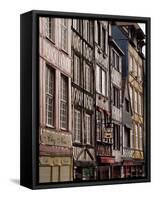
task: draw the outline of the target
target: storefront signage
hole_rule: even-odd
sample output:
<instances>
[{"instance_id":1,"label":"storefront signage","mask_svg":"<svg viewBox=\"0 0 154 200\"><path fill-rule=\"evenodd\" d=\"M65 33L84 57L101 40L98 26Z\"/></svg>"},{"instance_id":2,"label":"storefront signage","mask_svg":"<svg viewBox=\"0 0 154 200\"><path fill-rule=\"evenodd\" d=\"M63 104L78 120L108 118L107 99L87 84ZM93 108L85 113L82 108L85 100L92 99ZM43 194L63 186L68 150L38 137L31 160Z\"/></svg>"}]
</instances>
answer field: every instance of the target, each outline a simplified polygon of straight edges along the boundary
<instances>
[{"instance_id":1,"label":"storefront signage","mask_svg":"<svg viewBox=\"0 0 154 200\"><path fill-rule=\"evenodd\" d=\"M45 156L41 156L40 159L40 164L45 165L49 165L53 166L56 165L71 165L71 158L69 157L53 157Z\"/></svg>"},{"instance_id":2,"label":"storefront signage","mask_svg":"<svg viewBox=\"0 0 154 200\"><path fill-rule=\"evenodd\" d=\"M112 128L110 126L108 129L108 127L104 129L104 138L109 138L107 139L112 138Z\"/></svg>"},{"instance_id":3,"label":"storefront signage","mask_svg":"<svg viewBox=\"0 0 154 200\"><path fill-rule=\"evenodd\" d=\"M71 135L68 135L63 133L57 134L59 133L51 132L43 131L43 132L41 136L41 142L44 144L57 146L70 147L72 146L72 142Z\"/></svg>"}]
</instances>

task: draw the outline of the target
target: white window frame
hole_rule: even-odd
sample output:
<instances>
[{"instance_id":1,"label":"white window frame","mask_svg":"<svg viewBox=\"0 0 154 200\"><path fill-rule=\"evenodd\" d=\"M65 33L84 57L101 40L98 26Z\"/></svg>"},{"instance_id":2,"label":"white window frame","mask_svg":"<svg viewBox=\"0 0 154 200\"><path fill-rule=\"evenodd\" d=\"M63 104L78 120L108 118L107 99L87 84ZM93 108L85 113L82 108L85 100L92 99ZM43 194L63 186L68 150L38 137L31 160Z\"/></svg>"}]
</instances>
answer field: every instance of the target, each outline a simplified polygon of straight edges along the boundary
<instances>
[{"instance_id":1,"label":"white window frame","mask_svg":"<svg viewBox=\"0 0 154 200\"><path fill-rule=\"evenodd\" d=\"M53 42L55 42L55 19L51 17L48 17L47 20L47 37Z\"/></svg>"},{"instance_id":2,"label":"white window frame","mask_svg":"<svg viewBox=\"0 0 154 200\"><path fill-rule=\"evenodd\" d=\"M143 149L143 140L142 142L143 138L143 134L142 136L143 132L141 124L139 127L139 136L140 134L139 141L140 141L139 148L142 152Z\"/></svg>"},{"instance_id":3,"label":"white window frame","mask_svg":"<svg viewBox=\"0 0 154 200\"><path fill-rule=\"evenodd\" d=\"M134 106L133 103L133 89L130 85L129 89L130 99L132 110Z\"/></svg>"},{"instance_id":4,"label":"white window frame","mask_svg":"<svg viewBox=\"0 0 154 200\"><path fill-rule=\"evenodd\" d=\"M139 147L138 134L138 126L135 122L134 126L135 132L135 149L138 149Z\"/></svg>"},{"instance_id":5,"label":"white window frame","mask_svg":"<svg viewBox=\"0 0 154 200\"><path fill-rule=\"evenodd\" d=\"M101 112L97 111L96 112L96 118L97 122L96 131L97 137L97 141L101 141L102 137L102 117ZM98 132L99 131L101 132Z\"/></svg>"},{"instance_id":6,"label":"white window frame","mask_svg":"<svg viewBox=\"0 0 154 200\"><path fill-rule=\"evenodd\" d=\"M73 19L73 27L78 33L82 34L82 20L80 19Z\"/></svg>"},{"instance_id":7,"label":"white window frame","mask_svg":"<svg viewBox=\"0 0 154 200\"><path fill-rule=\"evenodd\" d=\"M133 61L133 68L134 76L137 77L138 67L138 65L135 59Z\"/></svg>"},{"instance_id":8,"label":"white window frame","mask_svg":"<svg viewBox=\"0 0 154 200\"><path fill-rule=\"evenodd\" d=\"M65 18L61 19L61 48L66 52L68 52L68 19L63 19Z\"/></svg>"},{"instance_id":9,"label":"white window frame","mask_svg":"<svg viewBox=\"0 0 154 200\"><path fill-rule=\"evenodd\" d=\"M96 77L97 85L96 89L97 87L97 92L102 94L102 95L106 96L106 86L107 88L106 84L107 86L106 77L106 71L101 68L101 67L97 65L96 68ZM103 77L103 72L104 74L104 80Z\"/></svg>"},{"instance_id":10,"label":"white window frame","mask_svg":"<svg viewBox=\"0 0 154 200\"><path fill-rule=\"evenodd\" d=\"M81 132L82 120L81 122L82 118L82 115L81 110L75 109L74 112L74 142L81 143Z\"/></svg>"},{"instance_id":11,"label":"white window frame","mask_svg":"<svg viewBox=\"0 0 154 200\"><path fill-rule=\"evenodd\" d=\"M54 102L55 86L55 74L54 69L53 69L48 65L46 65L46 77L45 75L46 79L46 125L50 127L54 127L54 108L55 102ZM51 111L50 109L51 115L51 123L49 123L49 107L52 107ZM51 100L52 102L50 103L49 101ZM53 80L50 79L53 78ZM54 91L49 91L52 90ZM52 76L54 77L51 77Z\"/></svg>"},{"instance_id":12,"label":"white window frame","mask_svg":"<svg viewBox=\"0 0 154 200\"><path fill-rule=\"evenodd\" d=\"M91 115L86 113L85 116L85 126L86 140L86 144L91 144Z\"/></svg>"},{"instance_id":13,"label":"white window frame","mask_svg":"<svg viewBox=\"0 0 154 200\"><path fill-rule=\"evenodd\" d=\"M60 103L60 128L63 130L67 130L68 128L68 79L65 75L61 74L61 86L60 84L61 88ZM64 91L66 91L65 95L64 92Z\"/></svg>"},{"instance_id":14,"label":"white window frame","mask_svg":"<svg viewBox=\"0 0 154 200\"><path fill-rule=\"evenodd\" d=\"M138 112L138 94L136 90L134 90L134 110L137 114Z\"/></svg>"},{"instance_id":15,"label":"white window frame","mask_svg":"<svg viewBox=\"0 0 154 200\"><path fill-rule=\"evenodd\" d=\"M77 85L81 85L81 72L80 57L78 55L74 54L74 73L73 71L74 75L73 73L74 77L74 81Z\"/></svg>"},{"instance_id":16,"label":"white window frame","mask_svg":"<svg viewBox=\"0 0 154 200\"><path fill-rule=\"evenodd\" d=\"M112 50L112 67L114 67L118 72L122 71L120 69L120 56L113 48Z\"/></svg>"},{"instance_id":17,"label":"white window frame","mask_svg":"<svg viewBox=\"0 0 154 200\"><path fill-rule=\"evenodd\" d=\"M91 85L92 87L91 78L92 78L91 75L91 66L86 63L85 64L85 89L89 92L91 92Z\"/></svg>"},{"instance_id":18,"label":"white window frame","mask_svg":"<svg viewBox=\"0 0 154 200\"><path fill-rule=\"evenodd\" d=\"M133 71L133 58L130 54L129 59L129 72Z\"/></svg>"},{"instance_id":19,"label":"white window frame","mask_svg":"<svg viewBox=\"0 0 154 200\"><path fill-rule=\"evenodd\" d=\"M141 94L138 93L138 112L141 116L142 114L142 98Z\"/></svg>"},{"instance_id":20,"label":"white window frame","mask_svg":"<svg viewBox=\"0 0 154 200\"><path fill-rule=\"evenodd\" d=\"M106 30L103 25L102 25L100 21L97 21L97 43L101 48L103 51L104 52L105 52L106 46Z\"/></svg>"}]
</instances>

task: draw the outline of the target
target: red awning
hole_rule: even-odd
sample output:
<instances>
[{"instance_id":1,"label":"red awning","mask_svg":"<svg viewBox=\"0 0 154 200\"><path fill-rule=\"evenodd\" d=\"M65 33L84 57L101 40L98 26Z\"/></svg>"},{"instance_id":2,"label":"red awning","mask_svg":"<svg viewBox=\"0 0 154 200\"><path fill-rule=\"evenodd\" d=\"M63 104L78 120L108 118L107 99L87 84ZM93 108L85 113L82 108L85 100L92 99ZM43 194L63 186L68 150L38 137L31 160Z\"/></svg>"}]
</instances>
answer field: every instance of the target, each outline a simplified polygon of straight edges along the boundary
<instances>
[{"instance_id":1,"label":"red awning","mask_svg":"<svg viewBox=\"0 0 154 200\"><path fill-rule=\"evenodd\" d=\"M106 164L111 164L115 163L115 157L107 156L101 156L103 157L99 157L99 162L103 164L103 163Z\"/></svg>"}]
</instances>

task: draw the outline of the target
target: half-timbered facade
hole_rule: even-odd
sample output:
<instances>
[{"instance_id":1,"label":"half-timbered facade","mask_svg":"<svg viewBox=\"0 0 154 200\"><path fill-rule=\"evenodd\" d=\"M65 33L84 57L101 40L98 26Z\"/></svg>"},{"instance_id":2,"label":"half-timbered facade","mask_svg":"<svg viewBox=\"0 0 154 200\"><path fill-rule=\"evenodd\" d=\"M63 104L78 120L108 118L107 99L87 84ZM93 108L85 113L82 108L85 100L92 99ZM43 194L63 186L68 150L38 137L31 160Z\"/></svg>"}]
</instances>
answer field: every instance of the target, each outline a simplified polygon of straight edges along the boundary
<instances>
[{"instance_id":1,"label":"half-timbered facade","mask_svg":"<svg viewBox=\"0 0 154 200\"><path fill-rule=\"evenodd\" d=\"M121 164L122 160L121 160L122 140L122 56L124 56L124 53L112 37L110 37L110 69L111 83L110 81L111 87L110 86L111 92L110 96L111 110L112 121L113 133L113 153L112 153L115 159L115 161L113 165L112 166L112 178L121 178Z\"/></svg>"},{"instance_id":2,"label":"half-timbered facade","mask_svg":"<svg viewBox=\"0 0 154 200\"><path fill-rule=\"evenodd\" d=\"M135 177L144 176L144 152L143 148L144 140L144 133L143 110L143 105L144 99L143 95L143 91L144 59L144 55L142 52L142 48L144 44L144 34L143 32L137 23L117 22L112 28L112 33L115 40L125 53L123 64L123 78L127 78L128 82L128 88L130 96L130 101L132 113L132 130L130 133L130 146L131 148L129 154L133 162L130 162L131 167L129 171L130 177Z\"/></svg>"},{"instance_id":3,"label":"half-timbered facade","mask_svg":"<svg viewBox=\"0 0 154 200\"><path fill-rule=\"evenodd\" d=\"M73 19L45 17L40 17L39 22L39 125L39 183L52 182L98 180L106 180L120 178L138 177L144 175L144 148L143 99L144 56L141 51L144 37L143 33L136 23L112 23L108 21L84 19Z\"/></svg>"},{"instance_id":4,"label":"half-timbered facade","mask_svg":"<svg viewBox=\"0 0 154 200\"><path fill-rule=\"evenodd\" d=\"M40 123L39 136L40 134L39 149L39 182L42 183L47 182L51 182L72 181L73 179L72 138L71 109L71 40L68 38L71 38L71 19L62 19L45 17L41 17L39 21L39 78L40 96L39 100L40 104L40 120L39 118Z\"/></svg>"},{"instance_id":5,"label":"half-timbered facade","mask_svg":"<svg viewBox=\"0 0 154 200\"><path fill-rule=\"evenodd\" d=\"M131 147L132 147L131 141L132 129L132 112L130 96L128 85L128 79L126 78L127 79L123 79L122 90L122 158L123 162L122 171L122 178L127 178L131 177L131 167L133 162L132 158L132 154L133 152Z\"/></svg>"},{"instance_id":6,"label":"half-timbered facade","mask_svg":"<svg viewBox=\"0 0 154 200\"><path fill-rule=\"evenodd\" d=\"M95 179L95 154L94 147L95 143L94 134L94 122L95 118L94 107L94 78L93 55L93 22L89 20L72 19L72 24L72 105L72 121L73 143L73 148L74 170L74 180L91 180Z\"/></svg>"},{"instance_id":7,"label":"half-timbered facade","mask_svg":"<svg viewBox=\"0 0 154 200\"><path fill-rule=\"evenodd\" d=\"M106 179L110 179L111 177L111 165L114 161L114 157L112 155L112 136L113 138L112 131L111 117L110 100L110 77L109 72L110 74L109 65L109 39L108 41L109 35L109 22L105 21L95 20L94 23L94 30L95 36L94 40L95 56L95 89L96 93L95 95L96 105L95 110L96 108L96 127L95 131L96 137L96 147L97 165L98 163L97 170L97 179L101 180Z\"/></svg>"}]
</instances>

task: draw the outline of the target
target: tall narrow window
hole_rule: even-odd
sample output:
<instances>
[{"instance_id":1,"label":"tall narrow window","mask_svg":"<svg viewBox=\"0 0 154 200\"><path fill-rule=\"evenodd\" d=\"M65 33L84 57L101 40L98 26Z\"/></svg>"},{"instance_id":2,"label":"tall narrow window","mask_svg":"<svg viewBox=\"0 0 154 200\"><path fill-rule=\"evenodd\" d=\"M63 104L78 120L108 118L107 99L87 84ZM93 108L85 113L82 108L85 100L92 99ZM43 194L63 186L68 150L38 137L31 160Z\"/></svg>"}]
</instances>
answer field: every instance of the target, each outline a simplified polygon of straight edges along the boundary
<instances>
[{"instance_id":1,"label":"tall narrow window","mask_svg":"<svg viewBox=\"0 0 154 200\"><path fill-rule=\"evenodd\" d=\"M124 127L124 135L125 133L124 137L125 135L124 140L125 147L130 148L130 144L131 146L130 141L130 128L129 128L125 126Z\"/></svg>"},{"instance_id":2,"label":"tall narrow window","mask_svg":"<svg viewBox=\"0 0 154 200\"><path fill-rule=\"evenodd\" d=\"M63 75L61 75L61 92L60 107L60 127L63 129L67 130L68 126L68 82L67 77L66 77Z\"/></svg>"},{"instance_id":3,"label":"tall narrow window","mask_svg":"<svg viewBox=\"0 0 154 200\"><path fill-rule=\"evenodd\" d=\"M138 145L139 147L138 142L139 144L138 137L138 125L136 124L134 125L135 133L135 149L138 149Z\"/></svg>"},{"instance_id":4,"label":"tall narrow window","mask_svg":"<svg viewBox=\"0 0 154 200\"><path fill-rule=\"evenodd\" d=\"M135 133L134 135L135 132L133 127L133 130L130 131L131 135L131 148L135 148L135 142L134 137Z\"/></svg>"},{"instance_id":5,"label":"tall narrow window","mask_svg":"<svg viewBox=\"0 0 154 200\"><path fill-rule=\"evenodd\" d=\"M80 57L75 54L74 53L73 62L74 64L73 77L74 82L78 85L81 85L81 70Z\"/></svg>"},{"instance_id":6,"label":"tall narrow window","mask_svg":"<svg viewBox=\"0 0 154 200\"><path fill-rule=\"evenodd\" d=\"M96 118L97 130L96 128L97 136L97 141L101 141L102 135L102 125L101 112L97 111L96 114Z\"/></svg>"},{"instance_id":7,"label":"tall narrow window","mask_svg":"<svg viewBox=\"0 0 154 200\"><path fill-rule=\"evenodd\" d=\"M91 144L91 115L87 114L85 114L85 128L86 138L86 142L87 144Z\"/></svg>"},{"instance_id":8,"label":"tall narrow window","mask_svg":"<svg viewBox=\"0 0 154 200\"><path fill-rule=\"evenodd\" d=\"M53 69L49 66L46 66L46 124L50 126L54 126L54 93L55 88L54 84L55 80L55 73Z\"/></svg>"},{"instance_id":9,"label":"tall narrow window","mask_svg":"<svg viewBox=\"0 0 154 200\"><path fill-rule=\"evenodd\" d=\"M128 99L125 98L125 109L128 113L129 111L129 103Z\"/></svg>"},{"instance_id":10,"label":"tall narrow window","mask_svg":"<svg viewBox=\"0 0 154 200\"><path fill-rule=\"evenodd\" d=\"M113 127L113 140L114 138L113 148L116 150L120 150L120 125L114 124Z\"/></svg>"},{"instance_id":11,"label":"tall narrow window","mask_svg":"<svg viewBox=\"0 0 154 200\"><path fill-rule=\"evenodd\" d=\"M97 91L105 96L106 94L106 86L107 88L106 83L107 85L106 80L106 73L101 67L97 66L96 69L96 85L97 83L96 87Z\"/></svg>"},{"instance_id":12,"label":"tall narrow window","mask_svg":"<svg viewBox=\"0 0 154 200\"><path fill-rule=\"evenodd\" d=\"M67 53L68 47L68 19L61 19L61 45L62 49L66 51Z\"/></svg>"},{"instance_id":13,"label":"tall narrow window","mask_svg":"<svg viewBox=\"0 0 154 200\"><path fill-rule=\"evenodd\" d=\"M129 59L129 71L130 73L133 69L133 58L130 54Z\"/></svg>"},{"instance_id":14,"label":"tall narrow window","mask_svg":"<svg viewBox=\"0 0 154 200\"><path fill-rule=\"evenodd\" d=\"M142 114L142 103L141 96L142 95L138 94L138 112L141 116Z\"/></svg>"},{"instance_id":15,"label":"tall narrow window","mask_svg":"<svg viewBox=\"0 0 154 200\"><path fill-rule=\"evenodd\" d=\"M140 64L138 67L138 77L139 81L142 81L142 72Z\"/></svg>"},{"instance_id":16,"label":"tall narrow window","mask_svg":"<svg viewBox=\"0 0 154 200\"><path fill-rule=\"evenodd\" d=\"M114 51L116 50L112 50L112 65L118 72L120 69L120 59L119 55Z\"/></svg>"},{"instance_id":17,"label":"tall narrow window","mask_svg":"<svg viewBox=\"0 0 154 200\"><path fill-rule=\"evenodd\" d=\"M133 70L135 78L137 77L137 72L138 66L136 60L134 58L134 64L133 68L134 66Z\"/></svg>"},{"instance_id":18,"label":"tall narrow window","mask_svg":"<svg viewBox=\"0 0 154 200\"><path fill-rule=\"evenodd\" d=\"M105 46L106 42L105 44L106 40L106 32L104 27L102 27L102 48L104 52L105 50Z\"/></svg>"},{"instance_id":19,"label":"tall narrow window","mask_svg":"<svg viewBox=\"0 0 154 200\"><path fill-rule=\"evenodd\" d=\"M134 107L136 114L138 111L137 100L137 96L138 96L136 91L134 91Z\"/></svg>"},{"instance_id":20,"label":"tall narrow window","mask_svg":"<svg viewBox=\"0 0 154 200\"><path fill-rule=\"evenodd\" d=\"M78 19L76 19L76 29L78 32L78 33L82 34L82 20Z\"/></svg>"},{"instance_id":21,"label":"tall narrow window","mask_svg":"<svg viewBox=\"0 0 154 200\"><path fill-rule=\"evenodd\" d=\"M91 80L91 69L90 65L89 65L85 63L85 89L90 92L91 92L91 83L92 85Z\"/></svg>"},{"instance_id":22,"label":"tall narrow window","mask_svg":"<svg viewBox=\"0 0 154 200\"><path fill-rule=\"evenodd\" d=\"M80 110L76 110L75 108L74 115L74 141L77 142L81 142L81 111Z\"/></svg>"},{"instance_id":23,"label":"tall narrow window","mask_svg":"<svg viewBox=\"0 0 154 200\"><path fill-rule=\"evenodd\" d=\"M99 21L97 23L97 34L98 32L97 37L98 44L101 48L101 25Z\"/></svg>"},{"instance_id":24,"label":"tall narrow window","mask_svg":"<svg viewBox=\"0 0 154 200\"><path fill-rule=\"evenodd\" d=\"M100 71L102 72L102 93L105 97L106 93L106 83L107 85L106 80L106 74L104 70Z\"/></svg>"},{"instance_id":25,"label":"tall narrow window","mask_svg":"<svg viewBox=\"0 0 154 200\"><path fill-rule=\"evenodd\" d=\"M133 101L133 89L130 85L129 90L130 97L132 110L134 108Z\"/></svg>"},{"instance_id":26,"label":"tall narrow window","mask_svg":"<svg viewBox=\"0 0 154 200\"><path fill-rule=\"evenodd\" d=\"M102 24L98 21L97 22L97 42L100 47L101 47L104 52L105 52L106 44L106 31Z\"/></svg>"},{"instance_id":27,"label":"tall narrow window","mask_svg":"<svg viewBox=\"0 0 154 200\"><path fill-rule=\"evenodd\" d=\"M55 41L55 19L50 17L48 18L47 19L47 23L48 31L48 35L49 39L53 41L54 43Z\"/></svg>"},{"instance_id":28,"label":"tall narrow window","mask_svg":"<svg viewBox=\"0 0 154 200\"><path fill-rule=\"evenodd\" d=\"M116 88L118 87L113 86L113 105L117 107L118 108L120 108L120 89Z\"/></svg>"},{"instance_id":29,"label":"tall narrow window","mask_svg":"<svg viewBox=\"0 0 154 200\"><path fill-rule=\"evenodd\" d=\"M143 137L142 133L143 135L142 126L139 126L139 130L140 138L140 142L139 149L142 150L143 150L143 140L142 142L143 138Z\"/></svg>"},{"instance_id":30,"label":"tall narrow window","mask_svg":"<svg viewBox=\"0 0 154 200\"><path fill-rule=\"evenodd\" d=\"M93 32L92 25L92 21L86 20L85 23L86 27L85 28L85 39L86 39L88 43L92 44L93 36L92 30Z\"/></svg>"}]
</instances>

